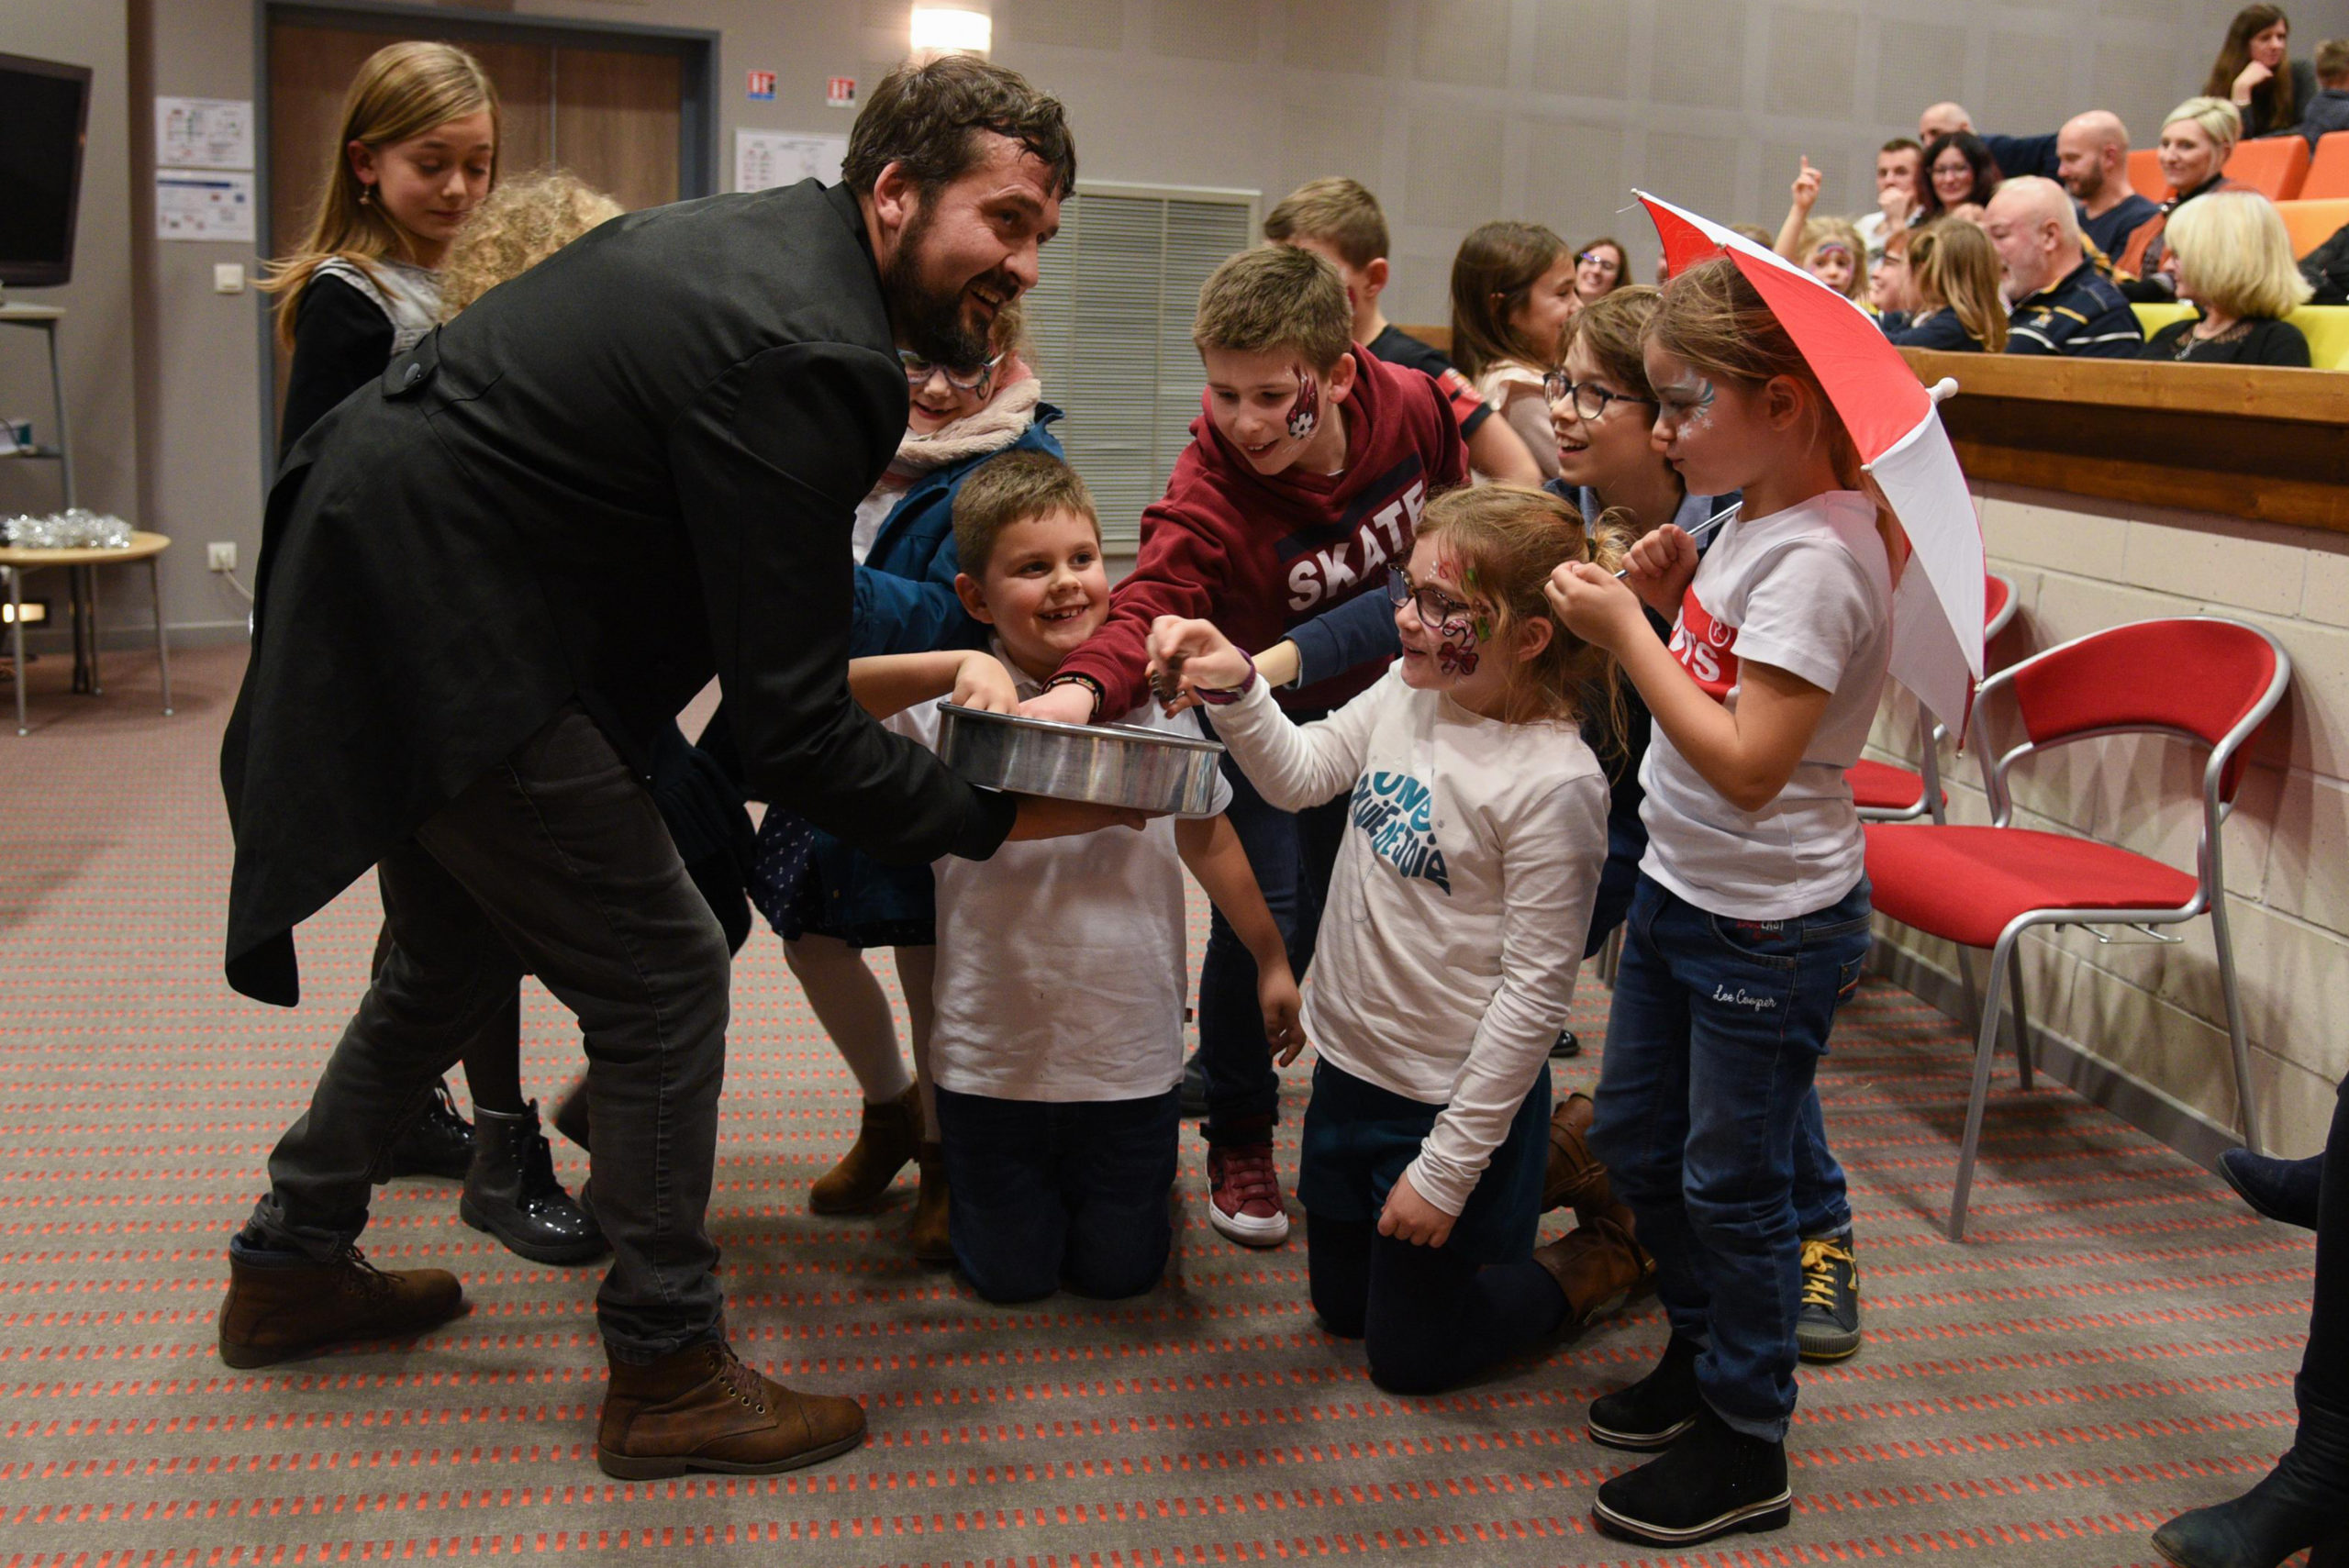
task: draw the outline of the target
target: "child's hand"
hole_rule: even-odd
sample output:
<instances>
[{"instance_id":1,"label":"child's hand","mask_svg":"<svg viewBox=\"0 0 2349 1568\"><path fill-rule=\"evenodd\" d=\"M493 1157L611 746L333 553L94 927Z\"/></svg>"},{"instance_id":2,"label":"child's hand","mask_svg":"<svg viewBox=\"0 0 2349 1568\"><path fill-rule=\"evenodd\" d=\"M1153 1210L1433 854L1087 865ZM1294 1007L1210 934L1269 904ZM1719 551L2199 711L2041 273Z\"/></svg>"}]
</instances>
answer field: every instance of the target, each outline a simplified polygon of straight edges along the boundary
<instances>
[{"instance_id":1,"label":"child's hand","mask_svg":"<svg viewBox=\"0 0 2349 1568\"><path fill-rule=\"evenodd\" d=\"M1820 193L1821 176L1819 171L1808 161L1807 156L1802 156L1799 172L1791 186L1792 203L1795 207L1806 213L1812 209Z\"/></svg>"},{"instance_id":2,"label":"child's hand","mask_svg":"<svg viewBox=\"0 0 2349 1568\"><path fill-rule=\"evenodd\" d=\"M958 667L955 684L949 699L958 706L992 713L1014 714L1021 705L1016 685L1000 662L989 653L974 651L966 655Z\"/></svg>"},{"instance_id":3,"label":"child's hand","mask_svg":"<svg viewBox=\"0 0 2349 1568\"><path fill-rule=\"evenodd\" d=\"M1286 958L1276 962L1259 962L1258 995L1267 1040L1273 1049L1276 1064L1285 1068L1295 1061L1308 1043L1300 1020L1302 996Z\"/></svg>"},{"instance_id":4,"label":"child's hand","mask_svg":"<svg viewBox=\"0 0 2349 1568\"><path fill-rule=\"evenodd\" d=\"M1594 646L1618 652L1630 639L1650 635L1641 613L1639 599L1625 584L1594 563L1570 561L1556 567L1542 590L1557 617L1574 635Z\"/></svg>"},{"instance_id":5,"label":"child's hand","mask_svg":"<svg viewBox=\"0 0 2349 1568\"><path fill-rule=\"evenodd\" d=\"M1642 600L1667 619L1676 615L1700 560L1696 546L1688 533L1675 525L1667 524L1651 531L1634 544L1626 556L1624 581Z\"/></svg>"},{"instance_id":6,"label":"child's hand","mask_svg":"<svg viewBox=\"0 0 2349 1568\"><path fill-rule=\"evenodd\" d=\"M1377 1223L1377 1234L1397 1238L1413 1245L1433 1247L1443 1246L1452 1231L1456 1218L1442 1211L1416 1192L1407 1172L1395 1181Z\"/></svg>"},{"instance_id":7,"label":"child's hand","mask_svg":"<svg viewBox=\"0 0 2349 1568\"><path fill-rule=\"evenodd\" d=\"M1173 693L1202 689L1220 691L1232 689L1248 678L1250 665L1245 656L1208 621L1162 616L1153 620L1147 644L1151 682L1172 713Z\"/></svg>"},{"instance_id":8,"label":"child's hand","mask_svg":"<svg viewBox=\"0 0 2349 1568\"><path fill-rule=\"evenodd\" d=\"M1018 705L1017 713L1023 717L1077 725L1089 724L1094 717L1095 699L1091 689L1080 683L1072 682L1053 688Z\"/></svg>"},{"instance_id":9,"label":"child's hand","mask_svg":"<svg viewBox=\"0 0 2349 1568\"><path fill-rule=\"evenodd\" d=\"M1018 813L1007 841L1026 841L1075 836L1115 827L1141 830L1148 826L1151 815L1135 809L1040 796L1018 795Z\"/></svg>"}]
</instances>

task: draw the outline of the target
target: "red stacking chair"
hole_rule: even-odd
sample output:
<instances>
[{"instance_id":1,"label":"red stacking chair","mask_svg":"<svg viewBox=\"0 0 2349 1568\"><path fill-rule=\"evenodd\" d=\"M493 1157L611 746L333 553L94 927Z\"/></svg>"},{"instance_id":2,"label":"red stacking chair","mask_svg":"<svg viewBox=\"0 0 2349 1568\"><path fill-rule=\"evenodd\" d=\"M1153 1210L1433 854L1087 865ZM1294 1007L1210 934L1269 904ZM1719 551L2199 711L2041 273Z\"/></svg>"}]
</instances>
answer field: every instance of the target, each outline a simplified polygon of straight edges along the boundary
<instances>
[{"instance_id":1,"label":"red stacking chair","mask_svg":"<svg viewBox=\"0 0 2349 1568\"><path fill-rule=\"evenodd\" d=\"M2313 200L2349 197L2349 131L2328 132L2318 139L2309 170L2303 177L2298 200Z\"/></svg>"},{"instance_id":2,"label":"red stacking chair","mask_svg":"<svg viewBox=\"0 0 2349 1568\"><path fill-rule=\"evenodd\" d=\"M2310 146L2299 134L2239 141L2221 171L2229 179L2261 192L2275 203L2299 197L2311 161Z\"/></svg>"},{"instance_id":3,"label":"red stacking chair","mask_svg":"<svg viewBox=\"0 0 2349 1568\"><path fill-rule=\"evenodd\" d=\"M1929 816L1937 823L1943 820L1944 795L1938 774L1938 750L1947 732L1937 722L1931 728L1920 773L1865 758L1845 772L1862 821L1911 821ZM1988 573L1985 586L1985 645L1997 638L2010 622L2018 606L2011 580Z\"/></svg>"},{"instance_id":4,"label":"red stacking chair","mask_svg":"<svg viewBox=\"0 0 2349 1568\"><path fill-rule=\"evenodd\" d=\"M2168 194L2167 181L2160 167L2157 151L2154 148L2131 150L2127 157L2126 169L2129 183L2136 193L2157 204L2165 200Z\"/></svg>"},{"instance_id":5,"label":"red stacking chair","mask_svg":"<svg viewBox=\"0 0 2349 1568\"><path fill-rule=\"evenodd\" d=\"M1867 865L1875 910L1923 932L1992 953L1949 1227L1952 1240L1962 1240L2000 1020L2001 981L2009 982L2021 1085L2032 1086L2019 940L2032 927L2069 925L2154 927L2210 917L2227 1017L2244 1142L2260 1151L2244 1029L2222 891L2221 829L2243 772L2243 748L2276 706L2290 679L2290 659L2275 639L2253 627L2216 617L2143 621L2096 632L2042 652L1986 680L1975 706L1976 740L1987 743L1981 716L1993 700L2010 695L2026 740L1995 762L1979 752L1993 825L1877 824L1867 826ZM2208 745L2196 871L2191 874L2130 851L2087 840L2013 827L2007 773L2026 754L2073 741L2142 732Z\"/></svg>"}]
</instances>

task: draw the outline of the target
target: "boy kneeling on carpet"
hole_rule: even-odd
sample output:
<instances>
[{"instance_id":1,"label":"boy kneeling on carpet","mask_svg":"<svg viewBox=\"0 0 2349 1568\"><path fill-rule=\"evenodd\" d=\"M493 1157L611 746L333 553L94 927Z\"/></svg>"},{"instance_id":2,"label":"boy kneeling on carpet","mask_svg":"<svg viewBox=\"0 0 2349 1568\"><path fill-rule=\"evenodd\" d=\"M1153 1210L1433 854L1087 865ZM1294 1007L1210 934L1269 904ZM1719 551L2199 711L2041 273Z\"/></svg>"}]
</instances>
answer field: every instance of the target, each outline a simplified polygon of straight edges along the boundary
<instances>
[{"instance_id":1,"label":"boy kneeling on carpet","mask_svg":"<svg viewBox=\"0 0 2349 1568\"><path fill-rule=\"evenodd\" d=\"M1035 1299L1061 1287L1104 1300L1141 1294L1161 1278L1173 1243L1169 1200L1176 1174L1186 962L1183 869L1187 867L1252 956L1266 1038L1292 1057L1303 1045L1298 992L1280 934L1224 809L1230 791L1219 776L1211 813L1061 843L1008 843L988 860L936 862L938 952L932 1059L955 1261L981 1295L996 1303ZM1110 597L1094 504L1081 478L1049 454L1020 450L992 461L967 478L952 506L961 599L973 617L994 628L990 655L919 654L852 661L851 689L895 728L934 748L941 723L930 698L954 685L958 701L1008 712L1031 695L1103 625ZM1147 701L1119 721L1197 740L1192 720L1167 720Z\"/></svg>"}]
</instances>

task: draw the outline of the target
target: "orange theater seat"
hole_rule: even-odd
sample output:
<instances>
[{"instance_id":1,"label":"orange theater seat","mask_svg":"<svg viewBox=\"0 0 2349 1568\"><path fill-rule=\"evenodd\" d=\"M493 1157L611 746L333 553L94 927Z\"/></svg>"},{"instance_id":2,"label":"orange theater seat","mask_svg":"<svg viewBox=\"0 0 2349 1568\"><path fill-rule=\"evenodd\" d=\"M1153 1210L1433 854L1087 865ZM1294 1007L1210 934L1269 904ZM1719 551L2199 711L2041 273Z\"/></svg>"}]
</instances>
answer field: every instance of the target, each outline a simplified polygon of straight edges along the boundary
<instances>
[{"instance_id":1,"label":"orange theater seat","mask_svg":"<svg viewBox=\"0 0 2349 1568\"><path fill-rule=\"evenodd\" d=\"M2136 192L2157 204L2165 200L2168 194L2167 181L2161 171L2155 149L2142 149L2130 151L2127 158L2127 173L2130 183Z\"/></svg>"},{"instance_id":2,"label":"orange theater seat","mask_svg":"<svg viewBox=\"0 0 2349 1568\"><path fill-rule=\"evenodd\" d=\"M2311 161L2307 141L2297 134L2239 142L2224 165L2224 173L2237 183L2257 190L2277 203L2298 197Z\"/></svg>"},{"instance_id":3,"label":"orange theater seat","mask_svg":"<svg viewBox=\"0 0 2349 1568\"><path fill-rule=\"evenodd\" d=\"M2294 258L2304 258L2349 222L2349 198L2303 199L2276 204L2290 236Z\"/></svg>"},{"instance_id":4,"label":"orange theater seat","mask_svg":"<svg viewBox=\"0 0 2349 1568\"><path fill-rule=\"evenodd\" d=\"M2349 131L2334 131L2321 137L2299 194L2299 200L2349 198Z\"/></svg>"}]
</instances>

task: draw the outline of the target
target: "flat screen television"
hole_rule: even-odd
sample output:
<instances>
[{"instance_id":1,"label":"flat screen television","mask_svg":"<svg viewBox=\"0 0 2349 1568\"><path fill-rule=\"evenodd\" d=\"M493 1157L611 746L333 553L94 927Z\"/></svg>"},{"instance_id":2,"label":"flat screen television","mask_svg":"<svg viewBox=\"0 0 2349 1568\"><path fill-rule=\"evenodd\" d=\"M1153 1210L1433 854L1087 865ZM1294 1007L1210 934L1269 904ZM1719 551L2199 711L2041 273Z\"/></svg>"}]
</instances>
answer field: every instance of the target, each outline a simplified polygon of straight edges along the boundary
<instances>
[{"instance_id":1,"label":"flat screen television","mask_svg":"<svg viewBox=\"0 0 2349 1568\"><path fill-rule=\"evenodd\" d=\"M70 282L92 77L89 67L0 53L0 286L48 287Z\"/></svg>"}]
</instances>

